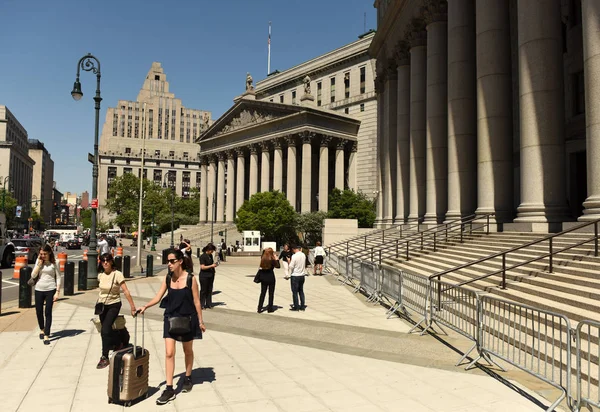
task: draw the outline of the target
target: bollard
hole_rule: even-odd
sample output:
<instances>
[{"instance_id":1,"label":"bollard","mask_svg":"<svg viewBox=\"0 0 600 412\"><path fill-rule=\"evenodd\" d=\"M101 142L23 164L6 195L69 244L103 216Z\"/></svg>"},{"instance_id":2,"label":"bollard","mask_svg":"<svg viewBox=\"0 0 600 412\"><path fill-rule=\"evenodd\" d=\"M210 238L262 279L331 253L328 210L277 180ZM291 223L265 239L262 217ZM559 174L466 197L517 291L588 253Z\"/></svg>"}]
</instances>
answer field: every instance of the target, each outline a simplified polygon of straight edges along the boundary
<instances>
[{"instance_id":1,"label":"bollard","mask_svg":"<svg viewBox=\"0 0 600 412\"><path fill-rule=\"evenodd\" d=\"M78 271L78 291L85 291L87 288L87 269L88 261L86 260L81 260L80 262L79 260Z\"/></svg>"},{"instance_id":2,"label":"bollard","mask_svg":"<svg viewBox=\"0 0 600 412\"><path fill-rule=\"evenodd\" d=\"M64 278L63 276L64 282L64 296L70 296L74 295L74 262L67 262L65 265Z\"/></svg>"},{"instance_id":3,"label":"bollard","mask_svg":"<svg viewBox=\"0 0 600 412\"><path fill-rule=\"evenodd\" d=\"M118 256L114 257L114 262L115 268L119 270L120 271L122 271L122 256Z\"/></svg>"},{"instance_id":4,"label":"bollard","mask_svg":"<svg viewBox=\"0 0 600 412\"><path fill-rule=\"evenodd\" d=\"M131 259L129 255L125 255L123 259L123 269L122 271L125 278L130 278L132 277L130 273L130 259Z\"/></svg>"},{"instance_id":5,"label":"bollard","mask_svg":"<svg viewBox=\"0 0 600 412\"><path fill-rule=\"evenodd\" d=\"M198 259L201 255L201 248L198 247L197 250L197 257Z\"/></svg>"},{"instance_id":6,"label":"bollard","mask_svg":"<svg viewBox=\"0 0 600 412\"><path fill-rule=\"evenodd\" d=\"M146 277L152 277L153 275L153 255L149 254L148 256L147 254L147 260Z\"/></svg>"},{"instance_id":7,"label":"bollard","mask_svg":"<svg viewBox=\"0 0 600 412\"><path fill-rule=\"evenodd\" d=\"M162 263L163 265L167 264L167 260L170 249L164 249L162 252Z\"/></svg>"},{"instance_id":8,"label":"bollard","mask_svg":"<svg viewBox=\"0 0 600 412\"><path fill-rule=\"evenodd\" d=\"M32 288L27 283L30 278L33 271L31 267L26 266L20 269L19 280L19 308L32 308L31 300Z\"/></svg>"}]
</instances>

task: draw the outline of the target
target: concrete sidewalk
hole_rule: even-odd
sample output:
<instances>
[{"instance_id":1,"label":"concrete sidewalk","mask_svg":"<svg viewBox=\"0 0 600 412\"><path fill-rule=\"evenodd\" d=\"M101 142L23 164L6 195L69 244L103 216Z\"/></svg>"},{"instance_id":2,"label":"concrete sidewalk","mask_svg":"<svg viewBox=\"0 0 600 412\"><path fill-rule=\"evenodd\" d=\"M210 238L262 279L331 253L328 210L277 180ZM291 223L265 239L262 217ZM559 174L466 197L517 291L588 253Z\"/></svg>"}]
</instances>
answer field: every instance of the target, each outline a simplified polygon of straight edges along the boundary
<instances>
[{"instance_id":1,"label":"concrete sidewalk","mask_svg":"<svg viewBox=\"0 0 600 412\"><path fill-rule=\"evenodd\" d=\"M164 343L162 337L162 311L157 307L147 310L144 345L150 352L150 397L132 406L132 410L192 411L409 411L534 411L542 409L539 404L548 405L535 391L556 397L556 393L524 374L511 371L495 379L477 369L467 372L453 366L461 351L469 347L469 342L455 336L446 337L442 343L435 336L406 334L411 325L398 318L386 319L384 307L366 303L366 299L338 283L332 276L307 277L305 287L308 307L305 312L289 312L291 297L289 282L282 279L281 271L277 271L276 305L280 307L274 314L255 313L260 287L252 282L258 263L257 258L232 258L217 268L214 301L218 306L203 313L208 328L203 340L195 342L194 387L191 393L178 393L176 400L165 406L155 406L155 400L164 388ZM91 322L97 291L90 291L59 301L54 310L52 344L45 347L39 338L33 309L3 311L0 322L0 394L2 411L116 411L125 407L107 404L107 369L95 370L101 352L101 339ZM163 276L136 279L127 283L139 307L153 297L164 277L164 271ZM183 372L183 355L181 346L177 345L175 374ZM127 316L128 328L133 336L134 320ZM526 396L508 387L512 384L522 389ZM123 313L129 313L128 303L124 302Z\"/></svg>"}]
</instances>

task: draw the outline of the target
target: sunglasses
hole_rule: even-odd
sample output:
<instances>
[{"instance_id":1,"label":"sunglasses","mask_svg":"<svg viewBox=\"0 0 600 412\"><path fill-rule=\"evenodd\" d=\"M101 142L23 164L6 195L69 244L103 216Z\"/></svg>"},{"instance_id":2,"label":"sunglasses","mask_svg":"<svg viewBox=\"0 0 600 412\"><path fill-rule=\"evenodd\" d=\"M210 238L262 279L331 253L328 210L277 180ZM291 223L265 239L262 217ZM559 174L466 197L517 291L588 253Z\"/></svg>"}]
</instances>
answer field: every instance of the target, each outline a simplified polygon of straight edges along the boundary
<instances>
[{"instance_id":1,"label":"sunglasses","mask_svg":"<svg viewBox=\"0 0 600 412\"><path fill-rule=\"evenodd\" d=\"M112 262L112 259L101 259L102 264L103 263Z\"/></svg>"},{"instance_id":2,"label":"sunglasses","mask_svg":"<svg viewBox=\"0 0 600 412\"><path fill-rule=\"evenodd\" d=\"M171 264L174 264L180 260L176 259L168 259L167 262Z\"/></svg>"}]
</instances>

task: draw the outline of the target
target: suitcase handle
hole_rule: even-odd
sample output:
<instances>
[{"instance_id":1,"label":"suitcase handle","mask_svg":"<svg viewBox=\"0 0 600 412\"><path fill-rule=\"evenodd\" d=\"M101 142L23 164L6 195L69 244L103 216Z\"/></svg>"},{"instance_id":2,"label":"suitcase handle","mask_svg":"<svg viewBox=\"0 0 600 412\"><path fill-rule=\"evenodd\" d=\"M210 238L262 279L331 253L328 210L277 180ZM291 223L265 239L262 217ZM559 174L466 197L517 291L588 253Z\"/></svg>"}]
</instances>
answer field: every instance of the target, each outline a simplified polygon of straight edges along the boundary
<instances>
[{"instance_id":1,"label":"suitcase handle","mask_svg":"<svg viewBox=\"0 0 600 412\"><path fill-rule=\"evenodd\" d=\"M140 310L138 309L135 314L134 317L134 347L133 354L134 358L137 358L136 353L137 355L137 334L138 336L137 329L137 315L140 314ZM144 339L145 335L144 330L145 315L146 314L142 313L142 341L141 352L141 356L143 356L144 352Z\"/></svg>"}]
</instances>

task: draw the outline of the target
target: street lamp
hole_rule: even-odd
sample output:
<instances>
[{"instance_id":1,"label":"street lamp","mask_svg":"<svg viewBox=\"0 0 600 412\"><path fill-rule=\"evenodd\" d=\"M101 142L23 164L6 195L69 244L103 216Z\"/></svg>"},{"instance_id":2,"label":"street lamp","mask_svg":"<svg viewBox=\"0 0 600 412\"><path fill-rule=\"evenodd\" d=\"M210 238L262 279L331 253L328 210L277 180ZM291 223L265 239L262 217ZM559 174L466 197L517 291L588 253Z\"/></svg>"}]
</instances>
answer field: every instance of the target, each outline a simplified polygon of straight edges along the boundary
<instances>
[{"instance_id":1,"label":"street lamp","mask_svg":"<svg viewBox=\"0 0 600 412\"><path fill-rule=\"evenodd\" d=\"M173 229L174 221L174 207L175 187L175 183L174 181L170 179L171 171L168 171L165 175L163 181L163 187L167 189L167 183L164 181L168 179L169 186L171 189L172 194L171 199L171 241L170 248L174 250L174 227Z\"/></svg>"},{"instance_id":2,"label":"street lamp","mask_svg":"<svg viewBox=\"0 0 600 412\"><path fill-rule=\"evenodd\" d=\"M99 126L100 104L102 100L100 92L100 81L101 77L100 64L99 60L89 53L79 60L77 64L76 78L71 94L74 100L79 101L83 96L80 80L80 70L96 73L97 83L96 93L94 98L95 104L95 123L94 144L93 165L92 178L93 176L92 189L92 199L97 199L98 175L98 142ZM96 230L97 224L97 209L92 208L88 258L87 283L89 287L97 287L97 270L96 265L98 253L97 248Z\"/></svg>"},{"instance_id":3,"label":"street lamp","mask_svg":"<svg viewBox=\"0 0 600 412\"><path fill-rule=\"evenodd\" d=\"M155 251L156 250L155 246L155 242L154 225L155 225L154 220L154 206L153 204L152 211L152 222L151 231L152 229L151 237L152 235L151 242L151 251Z\"/></svg>"},{"instance_id":4,"label":"street lamp","mask_svg":"<svg viewBox=\"0 0 600 412\"><path fill-rule=\"evenodd\" d=\"M10 179L10 175L9 175L4 178L3 187L2 200L2 204L1 206L2 212L5 212L5 206L6 188L6 184Z\"/></svg>"},{"instance_id":5,"label":"street lamp","mask_svg":"<svg viewBox=\"0 0 600 412\"><path fill-rule=\"evenodd\" d=\"M212 197L211 217L211 244L214 244L213 238L214 234L214 229L213 231L215 216L215 210L216 200L214 191L213 190Z\"/></svg>"}]
</instances>

